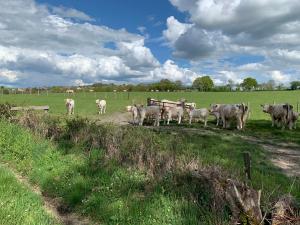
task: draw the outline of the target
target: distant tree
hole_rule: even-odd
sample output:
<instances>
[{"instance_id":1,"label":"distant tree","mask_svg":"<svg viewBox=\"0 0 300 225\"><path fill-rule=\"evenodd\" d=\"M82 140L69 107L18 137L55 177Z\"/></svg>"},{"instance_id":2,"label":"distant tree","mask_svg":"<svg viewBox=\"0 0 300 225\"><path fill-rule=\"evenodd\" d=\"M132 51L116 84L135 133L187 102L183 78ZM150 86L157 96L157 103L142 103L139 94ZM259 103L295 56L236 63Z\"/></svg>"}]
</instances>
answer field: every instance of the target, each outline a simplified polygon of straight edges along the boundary
<instances>
[{"instance_id":1,"label":"distant tree","mask_svg":"<svg viewBox=\"0 0 300 225\"><path fill-rule=\"evenodd\" d=\"M279 83L276 88L278 90L283 90L284 88L284 84L283 83Z\"/></svg>"},{"instance_id":2,"label":"distant tree","mask_svg":"<svg viewBox=\"0 0 300 225\"><path fill-rule=\"evenodd\" d=\"M291 89L294 90L299 89L300 87L300 81L294 81L292 82L291 83Z\"/></svg>"},{"instance_id":3,"label":"distant tree","mask_svg":"<svg viewBox=\"0 0 300 225\"><path fill-rule=\"evenodd\" d=\"M241 84L241 87L243 87L243 89L247 90L251 90L256 88L258 85L258 83L256 79L250 77L246 77L248 78L245 78Z\"/></svg>"},{"instance_id":4,"label":"distant tree","mask_svg":"<svg viewBox=\"0 0 300 225\"><path fill-rule=\"evenodd\" d=\"M227 82L227 86L230 90L231 91L232 91L235 85L234 81L231 79L230 78Z\"/></svg>"},{"instance_id":5,"label":"distant tree","mask_svg":"<svg viewBox=\"0 0 300 225\"><path fill-rule=\"evenodd\" d=\"M192 86L200 91L210 91L214 86L213 80L209 77L211 76L202 76L204 77L200 77L196 78L193 82L193 85Z\"/></svg>"},{"instance_id":6,"label":"distant tree","mask_svg":"<svg viewBox=\"0 0 300 225\"><path fill-rule=\"evenodd\" d=\"M181 81L180 80L176 80L175 83L175 89L177 90L181 90L183 87L183 85Z\"/></svg>"},{"instance_id":7,"label":"distant tree","mask_svg":"<svg viewBox=\"0 0 300 225\"><path fill-rule=\"evenodd\" d=\"M276 85L275 81L273 80L269 80L266 84L266 89L269 90L274 90Z\"/></svg>"}]
</instances>

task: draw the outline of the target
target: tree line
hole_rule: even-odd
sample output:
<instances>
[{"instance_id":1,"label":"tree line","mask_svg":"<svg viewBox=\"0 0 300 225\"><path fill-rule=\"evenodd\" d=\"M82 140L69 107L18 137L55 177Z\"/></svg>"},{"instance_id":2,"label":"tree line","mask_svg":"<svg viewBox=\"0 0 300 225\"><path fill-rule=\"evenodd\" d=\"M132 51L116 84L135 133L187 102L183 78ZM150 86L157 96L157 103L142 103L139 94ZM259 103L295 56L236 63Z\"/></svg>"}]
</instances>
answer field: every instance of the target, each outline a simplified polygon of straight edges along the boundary
<instances>
[{"instance_id":1,"label":"tree line","mask_svg":"<svg viewBox=\"0 0 300 225\"><path fill-rule=\"evenodd\" d=\"M92 92L90 91L99 92L157 92L157 91L161 92L188 91L201 91L205 92L210 91L220 92L233 91L256 91L279 90L293 90L300 89L300 81L295 81L291 82L289 87L285 86L282 84L276 84L275 80L270 80L267 82L262 83L258 83L256 79L251 77L245 78L242 82L238 84L230 79L223 85L216 85L213 80L210 76L204 76L196 78L191 85L187 85L183 84L180 80L174 81L167 79L163 79L157 82L151 83L128 84L100 83L96 83L91 85L81 86L80 87L74 86L69 87L61 86L44 87L24 88L10 88L1 86L1 94L28 93L32 93L34 94L47 91L53 93L60 93L64 92L68 89L72 89L78 92Z\"/></svg>"}]
</instances>

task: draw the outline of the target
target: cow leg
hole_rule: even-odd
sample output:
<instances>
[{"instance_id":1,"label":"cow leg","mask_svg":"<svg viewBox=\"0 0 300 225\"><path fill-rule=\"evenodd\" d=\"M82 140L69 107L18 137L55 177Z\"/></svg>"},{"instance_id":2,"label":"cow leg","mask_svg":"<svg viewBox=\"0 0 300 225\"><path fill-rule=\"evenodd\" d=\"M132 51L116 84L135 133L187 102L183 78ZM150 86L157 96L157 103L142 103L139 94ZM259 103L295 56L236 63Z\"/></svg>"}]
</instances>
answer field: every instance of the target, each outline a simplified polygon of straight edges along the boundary
<instances>
[{"instance_id":1,"label":"cow leg","mask_svg":"<svg viewBox=\"0 0 300 225\"><path fill-rule=\"evenodd\" d=\"M205 118L204 121L204 127L207 127L207 118Z\"/></svg>"},{"instance_id":2,"label":"cow leg","mask_svg":"<svg viewBox=\"0 0 300 225\"><path fill-rule=\"evenodd\" d=\"M181 116L179 116L178 119L178 124L182 123L181 122Z\"/></svg>"},{"instance_id":3,"label":"cow leg","mask_svg":"<svg viewBox=\"0 0 300 225\"><path fill-rule=\"evenodd\" d=\"M192 122L192 117L190 117L189 122L190 125Z\"/></svg>"},{"instance_id":4,"label":"cow leg","mask_svg":"<svg viewBox=\"0 0 300 225\"><path fill-rule=\"evenodd\" d=\"M238 118L237 123L237 129L240 130L242 129L242 123L241 118Z\"/></svg>"},{"instance_id":5,"label":"cow leg","mask_svg":"<svg viewBox=\"0 0 300 225\"><path fill-rule=\"evenodd\" d=\"M226 120L224 116L222 116L223 129L224 128L226 128Z\"/></svg>"},{"instance_id":6,"label":"cow leg","mask_svg":"<svg viewBox=\"0 0 300 225\"><path fill-rule=\"evenodd\" d=\"M272 117L272 127L274 127L275 123L275 119L276 118Z\"/></svg>"}]
</instances>

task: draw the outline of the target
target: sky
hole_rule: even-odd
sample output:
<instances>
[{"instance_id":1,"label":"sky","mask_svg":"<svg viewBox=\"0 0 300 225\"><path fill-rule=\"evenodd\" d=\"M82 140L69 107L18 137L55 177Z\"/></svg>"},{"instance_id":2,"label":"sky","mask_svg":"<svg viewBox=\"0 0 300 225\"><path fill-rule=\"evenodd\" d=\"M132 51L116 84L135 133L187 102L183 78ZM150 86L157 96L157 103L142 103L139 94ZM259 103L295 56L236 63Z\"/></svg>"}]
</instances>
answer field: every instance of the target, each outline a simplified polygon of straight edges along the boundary
<instances>
[{"instance_id":1,"label":"sky","mask_svg":"<svg viewBox=\"0 0 300 225\"><path fill-rule=\"evenodd\" d=\"M197 77L208 75L212 77L215 84L222 85L231 80L240 84L244 78L251 76L262 82L273 80L278 84L288 85L291 81L300 79L300 0L129 0L8 0L0 0L0 85L16 87L24 87L62 85L66 86L92 84L97 82L110 83L145 83L154 82L162 79L179 80L188 85Z\"/></svg>"}]
</instances>

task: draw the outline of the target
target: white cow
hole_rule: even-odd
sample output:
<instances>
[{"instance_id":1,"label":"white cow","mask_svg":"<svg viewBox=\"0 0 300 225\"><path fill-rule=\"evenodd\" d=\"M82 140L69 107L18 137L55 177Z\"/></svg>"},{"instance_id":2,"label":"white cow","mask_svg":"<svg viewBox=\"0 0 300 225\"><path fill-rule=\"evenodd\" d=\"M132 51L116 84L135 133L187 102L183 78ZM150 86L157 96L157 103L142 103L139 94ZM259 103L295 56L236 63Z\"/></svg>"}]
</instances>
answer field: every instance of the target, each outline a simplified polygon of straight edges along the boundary
<instances>
[{"instance_id":1,"label":"white cow","mask_svg":"<svg viewBox=\"0 0 300 225\"><path fill-rule=\"evenodd\" d=\"M191 124L193 119L198 118L199 118L199 119L204 121L204 125L206 128L207 124L207 121L210 114L209 110L205 108L197 109L196 109L192 107L190 107L187 111L189 115L189 124Z\"/></svg>"},{"instance_id":2,"label":"white cow","mask_svg":"<svg viewBox=\"0 0 300 225\"><path fill-rule=\"evenodd\" d=\"M165 120L164 119L165 123L167 118L167 124L169 125L170 120L175 119L179 120L178 121L178 124L180 124L183 116L184 114L184 110L182 106L178 106L174 107L165 107L163 112Z\"/></svg>"},{"instance_id":3,"label":"white cow","mask_svg":"<svg viewBox=\"0 0 300 225\"><path fill-rule=\"evenodd\" d=\"M67 98L66 100L65 98L65 103L67 111L68 116L69 115L74 114L75 101L73 99Z\"/></svg>"},{"instance_id":4,"label":"white cow","mask_svg":"<svg viewBox=\"0 0 300 225\"><path fill-rule=\"evenodd\" d=\"M230 123L233 119L234 120L237 122L237 129L242 130L240 129L244 129L249 113L249 107L243 103L241 104L230 104L220 105L218 108L223 125L223 128L228 128L230 127Z\"/></svg>"},{"instance_id":5,"label":"white cow","mask_svg":"<svg viewBox=\"0 0 300 225\"><path fill-rule=\"evenodd\" d=\"M133 121L132 119L133 124L135 124L137 120L138 116L138 113L137 106L135 105L131 106L126 106L126 110L127 112L131 112L132 114L132 115Z\"/></svg>"},{"instance_id":6,"label":"white cow","mask_svg":"<svg viewBox=\"0 0 300 225\"><path fill-rule=\"evenodd\" d=\"M97 106L99 109L99 114L105 114L106 112L106 100L102 100L98 99L96 101Z\"/></svg>"},{"instance_id":7,"label":"white cow","mask_svg":"<svg viewBox=\"0 0 300 225\"><path fill-rule=\"evenodd\" d=\"M154 118L154 126L159 126L159 124L161 113L161 108L158 106L145 106L141 105L143 106L138 106L137 109L139 121L139 125L142 126L144 121L146 117Z\"/></svg>"}]
</instances>

